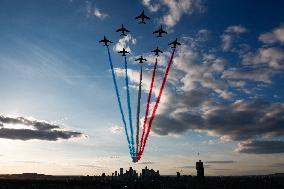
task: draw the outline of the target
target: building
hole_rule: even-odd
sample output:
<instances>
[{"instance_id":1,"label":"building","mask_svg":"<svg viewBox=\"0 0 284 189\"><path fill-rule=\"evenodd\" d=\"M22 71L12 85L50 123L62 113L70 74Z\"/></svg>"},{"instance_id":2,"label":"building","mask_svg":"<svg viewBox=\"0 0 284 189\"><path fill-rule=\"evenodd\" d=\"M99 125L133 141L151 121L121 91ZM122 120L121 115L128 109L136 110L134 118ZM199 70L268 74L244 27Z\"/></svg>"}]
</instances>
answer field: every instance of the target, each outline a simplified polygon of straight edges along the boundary
<instances>
[{"instance_id":1,"label":"building","mask_svg":"<svg viewBox=\"0 0 284 189\"><path fill-rule=\"evenodd\" d=\"M145 177L143 178L148 177L159 177L160 176L159 171L160 170L154 171L152 168L151 170L147 168L147 167L146 165L145 169L142 169L142 177Z\"/></svg>"},{"instance_id":2,"label":"building","mask_svg":"<svg viewBox=\"0 0 284 189\"><path fill-rule=\"evenodd\" d=\"M120 168L120 176L124 175L123 174L123 168Z\"/></svg>"},{"instance_id":3,"label":"building","mask_svg":"<svg viewBox=\"0 0 284 189\"><path fill-rule=\"evenodd\" d=\"M202 178L204 177L204 168L203 163L200 159L198 163L197 161L196 163L197 177Z\"/></svg>"}]
</instances>

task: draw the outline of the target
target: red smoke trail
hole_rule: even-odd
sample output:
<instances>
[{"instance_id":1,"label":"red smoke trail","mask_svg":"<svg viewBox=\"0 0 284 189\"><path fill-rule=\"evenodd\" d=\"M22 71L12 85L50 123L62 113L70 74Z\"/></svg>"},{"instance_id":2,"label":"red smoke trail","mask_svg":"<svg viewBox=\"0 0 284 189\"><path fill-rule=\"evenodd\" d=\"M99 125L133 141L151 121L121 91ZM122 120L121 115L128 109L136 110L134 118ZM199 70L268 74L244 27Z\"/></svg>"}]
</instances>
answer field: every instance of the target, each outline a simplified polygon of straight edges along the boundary
<instances>
[{"instance_id":1,"label":"red smoke trail","mask_svg":"<svg viewBox=\"0 0 284 189\"><path fill-rule=\"evenodd\" d=\"M147 101L146 111L143 124L142 136L140 141L140 145L139 154L137 151L137 160L140 160L142 154L140 154L142 145L143 144L144 136L145 135L147 119L148 119L149 109L151 99L152 91L154 83L156 70L158 60L157 57L154 65L154 69L152 74L151 85L150 83L150 88Z\"/></svg>"},{"instance_id":2,"label":"red smoke trail","mask_svg":"<svg viewBox=\"0 0 284 189\"><path fill-rule=\"evenodd\" d=\"M139 152L139 159L140 159L144 151L145 147L149 134L150 133L152 124L155 117L156 112L158 108L158 105L160 101L165 85L170 68L173 62L173 58L175 51L175 49L174 49L171 56L170 60L167 66L163 81L160 89L159 94L155 103L153 111L149 121L148 128L145 138L143 142L143 146L141 148Z\"/></svg>"}]
</instances>

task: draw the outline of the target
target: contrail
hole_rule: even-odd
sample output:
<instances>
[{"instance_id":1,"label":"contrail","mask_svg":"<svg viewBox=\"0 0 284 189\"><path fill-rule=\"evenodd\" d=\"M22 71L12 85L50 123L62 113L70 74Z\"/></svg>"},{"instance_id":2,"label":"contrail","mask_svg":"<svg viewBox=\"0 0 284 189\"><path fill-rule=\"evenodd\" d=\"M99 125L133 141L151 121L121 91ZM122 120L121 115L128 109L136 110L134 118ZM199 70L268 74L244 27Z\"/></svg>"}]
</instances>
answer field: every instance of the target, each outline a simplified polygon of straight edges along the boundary
<instances>
[{"instance_id":1,"label":"contrail","mask_svg":"<svg viewBox=\"0 0 284 189\"><path fill-rule=\"evenodd\" d=\"M133 161L134 161L137 159L133 156L137 156L135 155L134 142L133 132L132 117L131 104L129 88L128 78L128 74L127 61L125 56L125 80L127 96L128 112L129 117L129 121L131 137L131 149Z\"/></svg>"},{"instance_id":2,"label":"contrail","mask_svg":"<svg viewBox=\"0 0 284 189\"><path fill-rule=\"evenodd\" d=\"M166 70L161 87L159 91L159 93L153 109L153 111L150 118L148 126L148 129L146 134L145 139L143 142L143 146L142 146L139 154L142 154L140 155L141 157L144 151L145 147L149 134L150 133L152 124L155 117L162 94L165 86L168 74L170 70L170 68L173 62L173 58L175 51L175 49L174 49L171 56L170 60L167 66Z\"/></svg>"},{"instance_id":3,"label":"contrail","mask_svg":"<svg viewBox=\"0 0 284 189\"><path fill-rule=\"evenodd\" d=\"M122 106L120 96L118 89L118 87L115 75L112 61L109 49L109 47L107 46L109 61L111 69L113 82L115 87L115 90L116 94L119 107L120 113L121 113L121 117L123 122L125 131L128 144L128 145L130 152L131 157L133 157L133 155L130 143L128 132L126 124L126 122L123 109Z\"/></svg>"},{"instance_id":4,"label":"contrail","mask_svg":"<svg viewBox=\"0 0 284 189\"><path fill-rule=\"evenodd\" d=\"M140 79L139 88L138 95L137 110L137 115L136 126L137 130L136 131L136 161L138 156L139 140L139 131L140 127L139 129L140 125L139 127L140 117L140 111L141 97L141 93L142 77L142 64L141 62L140 71Z\"/></svg>"},{"instance_id":5,"label":"contrail","mask_svg":"<svg viewBox=\"0 0 284 189\"><path fill-rule=\"evenodd\" d=\"M150 104L152 93L152 91L154 83L155 78L156 70L158 60L157 57L154 65L154 68L152 73L152 77L151 81L150 88L148 95L146 110L145 117L144 116L142 135L140 142L140 147L138 155L137 160L140 160L142 154L140 154L142 145L143 145L144 135L145 135L146 125L148 117Z\"/></svg>"}]
</instances>

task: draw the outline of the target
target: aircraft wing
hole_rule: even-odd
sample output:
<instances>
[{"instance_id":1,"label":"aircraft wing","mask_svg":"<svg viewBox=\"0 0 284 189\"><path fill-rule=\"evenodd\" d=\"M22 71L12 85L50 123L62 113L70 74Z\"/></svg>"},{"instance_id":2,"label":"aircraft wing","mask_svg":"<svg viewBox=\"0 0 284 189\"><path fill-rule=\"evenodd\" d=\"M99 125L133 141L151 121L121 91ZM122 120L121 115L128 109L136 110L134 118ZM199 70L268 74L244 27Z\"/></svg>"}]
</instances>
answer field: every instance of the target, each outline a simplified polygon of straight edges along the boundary
<instances>
[{"instance_id":1,"label":"aircraft wing","mask_svg":"<svg viewBox=\"0 0 284 189\"><path fill-rule=\"evenodd\" d=\"M122 29L118 29L118 30L115 31L118 32L122 31Z\"/></svg>"},{"instance_id":2,"label":"aircraft wing","mask_svg":"<svg viewBox=\"0 0 284 189\"><path fill-rule=\"evenodd\" d=\"M150 19L150 17L149 17L145 15L144 14L144 18L148 19L149 21Z\"/></svg>"},{"instance_id":3,"label":"aircraft wing","mask_svg":"<svg viewBox=\"0 0 284 189\"><path fill-rule=\"evenodd\" d=\"M135 19L139 19L142 18L142 15L138 15L140 16L135 17Z\"/></svg>"},{"instance_id":4,"label":"aircraft wing","mask_svg":"<svg viewBox=\"0 0 284 189\"><path fill-rule=\"evenodd\" d=\"M163 30L160 32L163 33L167 34L167 32Z\"/></svg>"},{"instance_id":5,"label":"aircraft wing","mask_svg":"<svg viewBox=\"0 0 284 189\"><path fill-rule=\"evenodd\" d=\"M153 34L158 33L159 33L159 30L157 30L153 32Z\"/></svg>"},{"instance_id":6,"label":"aircraft wing","mask_svg":"<svg viewBox=\"0 0 284 189\"><path fill-rule=\"evenodd\" d=\"M123 30L126 32L131 32L129 30L125 29Z\"/></svg>"}]
</instances>

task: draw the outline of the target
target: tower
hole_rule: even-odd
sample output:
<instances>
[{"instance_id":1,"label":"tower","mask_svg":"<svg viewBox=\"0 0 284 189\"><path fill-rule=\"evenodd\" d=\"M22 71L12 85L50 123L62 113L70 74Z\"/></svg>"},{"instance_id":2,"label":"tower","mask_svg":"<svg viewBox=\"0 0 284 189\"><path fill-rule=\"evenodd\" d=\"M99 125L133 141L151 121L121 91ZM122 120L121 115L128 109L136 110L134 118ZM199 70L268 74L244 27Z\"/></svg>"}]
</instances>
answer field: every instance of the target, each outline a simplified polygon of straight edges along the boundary
<instances>
[{"instance_id":1,"label":"tower","mask_svg":"<svg viewBox=\"0 0 284 189\"><path fill-rule=\"evenodd\" d=\"M123 168L120 168L120 176L123 176Z\"/></svg>"},{"instance_id":2,"label":"tower","mask_svg":"<svg viewBox=\"0 0 284 189\"><path fill-rule=\"evenodd\" d=\"M198 163L197 161L196 163L197 177L202 178L204 177L204 170L203 163L200 159Z\"/></svg>"}]
</instances>

